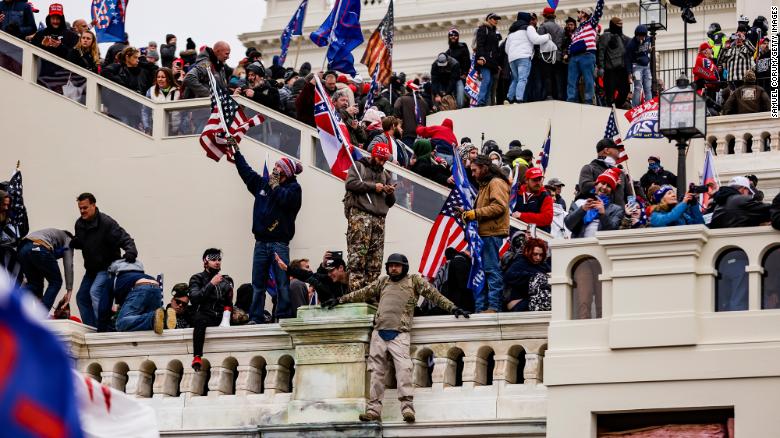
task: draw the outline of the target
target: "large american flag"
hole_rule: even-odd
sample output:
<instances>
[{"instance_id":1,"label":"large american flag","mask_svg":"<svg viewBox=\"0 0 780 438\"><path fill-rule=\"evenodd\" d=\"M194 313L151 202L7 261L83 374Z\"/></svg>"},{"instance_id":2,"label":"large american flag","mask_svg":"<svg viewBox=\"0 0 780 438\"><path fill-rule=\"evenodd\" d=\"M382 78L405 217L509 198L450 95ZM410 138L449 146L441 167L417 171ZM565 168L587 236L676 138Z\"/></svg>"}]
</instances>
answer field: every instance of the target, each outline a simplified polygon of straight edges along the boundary
<instances>
[{"instance_id":1,"label":"large american flag","mask_svg":"<svg viewBox=\"0 0 780 438\"><path fill-rule=\"evenodd\" d=\"M431 229L424 249L419 271L424 277L433 278L444 261L444 253L447 248L452 247L459 251L466 249L468 244L464 230L465 225L457 209L462 208L463 202L457 190L453 188L447 198Z\"/></svg>"},{"instance_id":2,"label":"large american flag","mask_svg":"<svg viewBox=\"0 0 780 438\"><path fill-rule=\"evenodd\" d=\"M16 170L8 183L7 192L11 200L9 215L10 222L17 230L19 239L29 233L29 219L23 197L23 185L22 174L20 170Z\"/></svg>"},{"instance_id":3,"label":"large american flag","mask_svg":"<svg viewBox=\"0 0 780 438\"><path fill-rule=\"evenodd\" d=\"M389 81L392 74L392 58L394 31L394 23L393 0L391 0L387 12L385 16L369 39L367 45L366 49L361 59L361 63L367 66L370 74L373 75L375 70L379 69L378 82L386 85Z\"/></svg>"},{"instance_id":4,"label":"large american flag","mask_svg":"<svg viewBox=\"0 0 780 438\"><path fill-rule=\"evenodd\" d=\"M628 156L622 141L617 125L614 106L611 110L610 114L605 130L604 138L612 139L619 148L620 152L619 158L616 161L618 164L628 160Z\"/></svg>"},{"instance_id":5,"label":"large american flag","mask_svg":"<svg viewBox=\"0 0 780 438\"><path fill-rule=\"evenodd\" d=\"M465 93L469 98L471 107L477 106L478 95L481 84L481 80L478 76L478 72L476 68L475 60L475 56L472 56L471 65L467 77L465 85Z\"/></svg>"},{"instance_id":6,"label":"large american flag","mask_svg":"<svg viewBox=\"0 0 780 438\"><path fill-rule=\"evenodd\" d=\"M242 108L229 94L228 90L220 85L209 71L209 75L212 87L211 104L211 114L200 136L200 143L209 158L218 161L226 154L228 161L233 161L233 149L228 145L228 141L224 126L228 126L228 134L238 143L246 132L251 128L264 122L264 117L258 114L251 118L246 117Z\"/></svg>"}]
</instances>

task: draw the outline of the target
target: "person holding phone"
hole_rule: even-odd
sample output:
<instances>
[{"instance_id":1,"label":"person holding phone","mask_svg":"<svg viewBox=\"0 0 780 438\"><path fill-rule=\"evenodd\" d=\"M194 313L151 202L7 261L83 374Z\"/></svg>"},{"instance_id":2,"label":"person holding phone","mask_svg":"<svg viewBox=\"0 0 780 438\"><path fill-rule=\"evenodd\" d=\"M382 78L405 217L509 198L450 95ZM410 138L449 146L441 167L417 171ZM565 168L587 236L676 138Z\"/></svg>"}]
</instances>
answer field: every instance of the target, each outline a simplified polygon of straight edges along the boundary
<instances>
[{"instance_id":1,"label":"person holding phone","mask_svg":"<svg viewBox=\"0 0 780 438\"><path fill-rule=\"evenodd\" d=\"M614 194L621 179L621 170L617 168L609 168L596 178L594 191L580 193L574 201L568 214L564 221L565 225L572 233L572 238L593 237L597 231L618 230L624 215L624 208L614 201Z\"/></svg>"},{"instance_id":2,"label":"person holding phone","mask_svg":"<svg viewBox=\"0 0 780 438\"><path fill-rule=\"evenodd\" d=\"M46 28L36 33L31 42L34 45L64 59L67 58L70 51L79 41L79 36L74 32L68 29L64 15L63 5L56 3L50 5L48 16L46 18Z\"/></svg>"}]
</instances>

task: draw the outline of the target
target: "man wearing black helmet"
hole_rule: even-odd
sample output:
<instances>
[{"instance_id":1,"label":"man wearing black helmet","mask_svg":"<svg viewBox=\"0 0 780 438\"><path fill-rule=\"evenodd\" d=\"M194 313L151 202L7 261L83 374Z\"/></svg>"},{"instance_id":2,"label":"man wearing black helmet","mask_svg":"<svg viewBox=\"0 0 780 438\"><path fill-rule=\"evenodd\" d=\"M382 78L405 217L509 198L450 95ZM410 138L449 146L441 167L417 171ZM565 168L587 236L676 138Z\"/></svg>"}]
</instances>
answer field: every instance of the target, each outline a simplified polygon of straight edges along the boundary
<instances>
[{"instance_id":1,"label":"man wearing black helmet","mask_svg":"<svg viewBox=\"0 0 780 438\"><path fill-rule=\"evenodd\" d=\"M192 368L196 371L200 371L202 364L203 347L205 340L206 328L221 325L220 320L224 321L226 316L228 326L230 312L232 307L233 281L229 276L220 273L221 268L222 254L221 250L214 248L210 248L204 251L203 258L204 271L191 276L189 283L189 296L195 311L192 318L193 334L193 355Z\"/></svg>"},{"instance_id":2,"label":"man wearing black helmet","mask_svg":"<svg viewBox=\"0 0 780 438\"><path fill-rule=\"evenodd\" d=\"M393 360L403 419L407 422L415 422L412 391L412 363L410 355L410 333L415 306L421 294L431 303L458 317L462 315L467 319L470 313L457 307L417 273L409 275L409 264L406 255L396 253L389 256L385 265L387 276L383 276L364 287L347 295L324 302L323 307L332 308L341 303L362 302L371 299L379 302L372 334L368 359L368 366L371 371L370 394L366 412L358 417L363 421L381 421L382 401L385 388L385 376L389 367L387 358L388 352Z\"/></svg>"},{"instance_id":3,"label":"man wearing black helmet","mask_svg":"<svg viewBox=\"0 0 780 438\"><path fill-rule=\"evenodd\" d=\"M713 52L713 60L717 61L721 50L726 42L726 35L722 32L721 27L719 23L714 22L710 24L707 34L709 44L712 48Z\"/></svg>"}]
</instances>

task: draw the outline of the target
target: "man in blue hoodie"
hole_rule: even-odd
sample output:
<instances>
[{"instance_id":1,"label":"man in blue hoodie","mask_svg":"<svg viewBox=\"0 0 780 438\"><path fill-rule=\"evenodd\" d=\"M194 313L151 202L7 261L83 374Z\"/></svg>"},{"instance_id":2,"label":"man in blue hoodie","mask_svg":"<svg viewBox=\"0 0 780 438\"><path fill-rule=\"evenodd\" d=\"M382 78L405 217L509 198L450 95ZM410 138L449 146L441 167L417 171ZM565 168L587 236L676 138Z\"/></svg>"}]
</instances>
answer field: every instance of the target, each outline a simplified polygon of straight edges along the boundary
<instances>
[{"instance_id":1,"label":"man in blue hoodie","mask_svg":"<svg viewBox=\"0 0 780 438\"><path fill-rule=\"evenodd\" d=\"M633 97L632 104L634 107L638 106L641 102L642 93L644 92L645 100L650 100L653 96L652 91L651 60L651 52L653 43L652 38L648 37L648 31L646 25L638 25L635 30L635 35L628 43L626 47L626 66L628 67L633 79Z\"/></svg>"},{"instance_id":2,"label":"man in blue hoodie","mask_svg":"<svg viewBox=\"0 0 780 438\"><path fill-rule=\"evenodd\" d=\"M250 193L254 196L253 221L252 231L255 237L255 241L252 271L253 299L249 314L250 320L255 323L266 323L264 315L266 287L269 277L269 270L273 269L277 292L275 314L276 319L292 317L289 297L287 275L275 264L275 254L279 255L285 263L289 264L289 243L295 235L295 221L302 204L302 190L295 176L303 171L301 164L285 156L275 163L271 177L262 176L253 170L235 146L236 169Z\"/></svg>"}]
</instances>

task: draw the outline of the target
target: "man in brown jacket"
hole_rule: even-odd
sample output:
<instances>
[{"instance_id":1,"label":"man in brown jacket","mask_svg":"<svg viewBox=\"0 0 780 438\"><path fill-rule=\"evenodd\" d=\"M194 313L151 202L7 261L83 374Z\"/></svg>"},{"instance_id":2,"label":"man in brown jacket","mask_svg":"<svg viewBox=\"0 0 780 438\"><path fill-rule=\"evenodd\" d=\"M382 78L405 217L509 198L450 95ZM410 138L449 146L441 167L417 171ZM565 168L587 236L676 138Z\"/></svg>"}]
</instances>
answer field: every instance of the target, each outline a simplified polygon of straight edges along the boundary
<instances>
[{"instance_id":1,"label":"man in brown jacket","mask_svg":"<svg viewBox=\"0 0 780 438\"><path fill-rule=\"evenodd\" d=\"M733 91L724 104L723 111L723 115L734 114L743 114L770 111L770 99L766 91L761 87L756 84L756 77L754 72L751 70L745 73L744 80L744 84Z\"/></svg>"},{"instance_id":2,"label":"man in brown jacket","mask_svg":"<svg viewBox=\"0 0 780 438\"><path fill-rule=\"evenodd\" d=\"M486 286L478 293L476 303L476 311L482 313L496 313L502 308L503 280L500 265L499 250L509 233L509 211L508 207L510 186L507 178L496 165L491 162L490 158L484 155L479 155L471 165L472 172L479 184L479 190L475 203L474 209L463 213L464 221L478 221L478 231L482 241L482 250L481 254Z\"/></svg>"},{"instance_id":3,"label":"man in brown jacket","mask_svg":"<svg viewBox=\"0 0 780 438\"><path fill-rule=\"evenodd\" d=\"M372 282L380 275L383 255L385 230L385 219L389 210L395 203L395 186L391 181L391 175L382 167L390 157L389 145L379 142L373 147L371 158L362 158L349 170L345 184L346 192L344 199L345 213L348 222L347 237L348 264L350 268L350 290L357 290Z\"/></svg>"}]
</instances>

